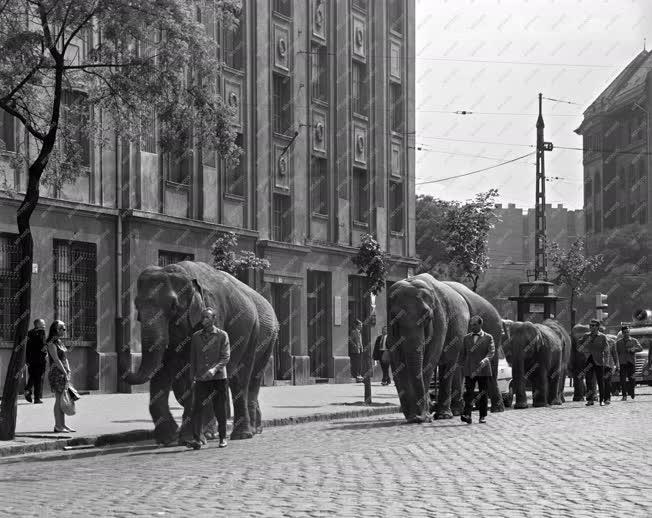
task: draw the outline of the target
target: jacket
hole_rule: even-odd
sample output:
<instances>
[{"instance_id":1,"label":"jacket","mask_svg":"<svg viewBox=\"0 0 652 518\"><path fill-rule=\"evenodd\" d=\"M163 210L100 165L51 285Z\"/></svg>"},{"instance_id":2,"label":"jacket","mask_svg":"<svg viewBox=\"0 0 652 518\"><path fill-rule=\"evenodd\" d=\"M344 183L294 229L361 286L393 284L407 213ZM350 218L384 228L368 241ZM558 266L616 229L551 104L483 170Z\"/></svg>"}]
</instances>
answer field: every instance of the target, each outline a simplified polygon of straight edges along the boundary
<instances>
[{"instance_id":1,"label":"jacket","mask_svg":"<svg viewBox=\"0 0 652 518\"><path fill-rule=\"evenodd\" d=\"M382 335L377 337L375 343L372 356L374 361L379 361L382 359L383 351L381 349L384 336L385 338L385 351L387 348L387 335Z\"/></svg>"},{"instance_id":2,"label":"jacket","mask_svg":"<svg viewBox=\"0 0 652 518\"><path fill-rule=\"evenodd\" d=\"M594 364L600 366L608 366L607 354L610 353L610 348L605 334L599 332L593 337L590 332L584 335L581 340L578 349L586 355L588 361L591 357Z\"/></svg>"},{"instance_id":3,"label":"jacket","mask_svg":"<svg viewBox=\"0 0 652 518\"><path fill-rule=\"evenodd\" d=\"M349 355L354 354L361 354L363 351L361 333L358 329L353 329L350 334L348 347Z\"/></svg>"},{"instance_id":4,"label":"jacket","mask_svg":"<svg viewBox=\"0 0 652 518\"><path fill-rule=\"evenodd\" d=\"M226 367L230 359L230 346L228 334L224 331L214 326L208 331L202 329L194 333L191 340L191 369L192 379L196 381L210 381L214 380L227 379L227 371ZM215 368L215 374L210 374L209 370Z\"/></svg>"},{"instance_id":5,"label":"jacket","mask_svg":"<svg viewBox=\"0 0 652 518\"><path fill-rule=\"evenodd\" d=\"M624 338L621 338L616 341L616 350L620 364L631 364L635 365L635 352L642 352L642 347L637 339L631 337L625 342Z\"/></svg>"},{"instance_id":6,"label":"jacket","mask_svg":"<svg viewBox=\"0 0 652 518\"><path fill-rule=\"evenodd\" d=\"M495 348L493 336L481 330L477 342L474 343L474 334L470 333L464 336L460 361L464 377L492 376L492 370L490 361L493 357L495 353ZM482 364L483 359L489 360Z\"/></svg>"},{"instance_id":7,"label":"jacket","mask_svg":"<svg viewBox=\"0 0 652 518\"><path fill-rule=\"evenodd\" d=\"M26 347L26 363L32 366L41 366L45 368L47 360L47 351L45 330L41 329L32 329L28 331L28 337Z\"/></svg>"}]
</instances>

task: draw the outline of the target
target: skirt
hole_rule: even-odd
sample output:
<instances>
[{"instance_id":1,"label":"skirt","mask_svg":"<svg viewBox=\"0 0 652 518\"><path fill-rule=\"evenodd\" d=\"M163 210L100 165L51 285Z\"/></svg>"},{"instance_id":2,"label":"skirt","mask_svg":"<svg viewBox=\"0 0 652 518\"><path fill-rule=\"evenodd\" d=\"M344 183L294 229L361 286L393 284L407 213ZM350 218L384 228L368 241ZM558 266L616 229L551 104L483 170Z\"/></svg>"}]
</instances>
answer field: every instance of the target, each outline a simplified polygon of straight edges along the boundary
<instances>
[{"instance_id":1,"label":"skirt","mask_svg":"<svg viewBox=\"0 0 652 518\"><path fill-rule=\"evenodd\" d=\"M48 379L52 392L62 393L65 389L66 384L67 382L65 373L58 368L54 365L52 365L48 373Z\"/></svg>"}]
</instances>

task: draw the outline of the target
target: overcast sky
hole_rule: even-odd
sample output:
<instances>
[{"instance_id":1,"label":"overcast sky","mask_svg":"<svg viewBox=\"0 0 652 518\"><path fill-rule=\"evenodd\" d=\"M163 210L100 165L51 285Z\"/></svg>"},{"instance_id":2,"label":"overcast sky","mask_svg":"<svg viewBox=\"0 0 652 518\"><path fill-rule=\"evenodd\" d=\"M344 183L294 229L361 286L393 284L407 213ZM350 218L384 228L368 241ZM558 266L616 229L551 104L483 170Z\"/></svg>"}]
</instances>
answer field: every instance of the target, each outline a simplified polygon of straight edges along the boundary
<instances>
[{"instance_id":1,"label":"overcast sky","mask_svg":"<svg viewBox=\"0 0 652 518\"><path fill-rule=\"evenodd\" d=\"M582 122L582 112L611 81L643 48L643 38L647 37L649 51L652 44L652 0L416 0L416 144L428 150L416 150L416 182L462 174L493 165L535 151L530 147L536 140L537 94L579 104L567 104L544 100L545 140L559 146L582 147L581 138L573 132ZM516 203L519 208L535 205L535 155L516 162L464 178L417 186L417 194L429 194L446 199L468 199L478 192L494 187L500 190L500 203ZM556 149L546 154L546 175L563 179L547 182L547 202L579 209L582 205L582 151ZM474 114L461 116L450 112L470 109Z\"/></svg>"}]
</instances>

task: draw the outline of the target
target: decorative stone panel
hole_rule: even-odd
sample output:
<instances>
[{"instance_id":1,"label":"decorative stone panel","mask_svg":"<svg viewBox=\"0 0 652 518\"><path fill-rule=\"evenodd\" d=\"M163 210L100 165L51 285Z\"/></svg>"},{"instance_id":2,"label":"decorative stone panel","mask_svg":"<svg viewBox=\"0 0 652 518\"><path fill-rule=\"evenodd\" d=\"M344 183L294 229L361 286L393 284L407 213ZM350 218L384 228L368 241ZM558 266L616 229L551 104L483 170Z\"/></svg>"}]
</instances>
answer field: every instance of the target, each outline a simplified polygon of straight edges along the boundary
<instances>
[{"instance_id":1,"label":"decorative stone panel","mask_svg":"<svg viewBox=\"0 0 652 518\"><path fill-rule=\"evenodd\" d=\"M401 43L392 39L390 42L390 76L394 79L401 81Z\"/></svg>"},{"instance_id":2,"label":"decorative stone panel","mask_svg":"<svg viewBox=\"0 0 652 518\"><path fill-rule=\"evenodd\" d=\"M325 0L312 0L312 32L313 36L324 41L326 38L326 9Z\"/></svg>"},{"instance_id":3,"label":"decorative stone panel","mask_svg":"<svg viewBox=\"0 0 652 518\"><path fill-rule=\"evenodd\" d=\"M290 157L288 152L283 153L285 146L276 144L274 147L274 169L275 187L289 190L290 184Z\"/></svg>"},{"instance_id":4,"label":"decorative stone panel","mask_svg":"<svg viewBox=\"0 0 652 518\"><path fill-rule=\"evenodd\" d=\"M320 110L313 109L313 117L312 134L313 150L324 153L327 153L327 143L326 120L326 113Z\"/></svg>"},{"instance_id":5,"label":"decorative stone panel","mask_svg":"<svg viewBox=\"0 0 652 518\"><path fill-rule=\"evenodd\" d=\"M284 71L289 71L290 55L291 51L290 46L290 32L288 27L277 24L279 23L274 23L273 34L273 44L274 66Z\"/></svg>"},{"instance_id":6,"label":"decorative stone panel","mask_svg":"<svg viewBox=\"0 0 652 518\"><path fill-rule=\"evenodd\" d=\"M401 178L402 176L403 165L402 154L402 143L394 139L391 143L391 147L390 168L392 177Z\"/></svg>"},{"instance_id":7,"label":"decorative stone panel","mask_svg":"<svg viewBox=\"0 0 652 518\"><path fill-rule=\"evenodd\" d=\"M353 55L358 58L362 59L366 59L367 41L367 29L365 20L359 16L353 15L352 31L352 41Z\"/></svg>"},{"instance_id":8,"label":"decorative stone panel","mask_svg":"<svg viewBox=\"0 0 652 518\"><path fill-rule=\"evenodd\" d=\"M224 78L224 99L228 107L236 111L236 114L234 123L242 127L242 116L243 112L242 105L242 86L240 80L236 78Z\"/></svg>"},{"instance_id":9,"label":"decorative stone panel","mask_svg":"<svg viewBox=\"0 0 652 518\"><path fill-rule=\"evenodd\" d=\"M353 132L353 153L354 159L356 163L366 165L367 161L367 150L368 144L367 131L366 127L359 125L355 125Z\"/></svg>"}]
</instances>

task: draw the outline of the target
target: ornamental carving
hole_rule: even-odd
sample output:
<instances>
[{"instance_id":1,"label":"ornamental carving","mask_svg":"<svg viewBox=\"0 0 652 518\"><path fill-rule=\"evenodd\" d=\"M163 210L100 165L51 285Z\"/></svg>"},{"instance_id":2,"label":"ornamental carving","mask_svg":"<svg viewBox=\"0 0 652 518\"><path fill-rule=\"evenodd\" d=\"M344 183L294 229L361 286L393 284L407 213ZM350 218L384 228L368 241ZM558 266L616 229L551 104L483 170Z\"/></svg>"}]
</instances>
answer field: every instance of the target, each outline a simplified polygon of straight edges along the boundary
<instances>
[{"instance_id":1,"label":"ornamental carving","mask_svg":"<svg viewBox=\"0 0 652 518\"><path fill-rule=\"evenodd\" d=\"M365 145L364 136L359 134L356 141L356 145L358 153L362 154L364 151Z\"/></svg>"},{"instance_id":2,"label":"ornamental carving","mask_svg":"<svg viewBox=\"0 0 652 518\"><path fill-rule=\"evenodd\" d=\"M363 43L364 39L364 35L362 27L357 27L355 33L355 39L356 47L361 48L362 48Z\"/></svg>"},{"instance_id":3,"label":"ornamental carving","mask_svg":"<svg viewBox=\"0 0 652 518\"><path fill-rule=\"evenodd\" d=\"M284 38L280 38L277 45L278 49L278 53L281 58L285 58L285 57L287 53L287 44Z\"/></svg>"},{"instance_id":4,"label":"ornamental carving","mask_svg":"<svg viewBox=\"0 0 652 518\"><path fill-rule=\"evenodd\" d=\"M314 20L315 26L318 30L322 28L324 22L324 18L323 5L321 1L318 1L315 10Z\"/></svg>"},{"instance_id":5,"label":"ornamental carving","mask_svg":"<svg viewBox=\"0 0 652 518\"><path fill-rule=\"evenodd\" d=\"M322 142L324 137L324 125L320 122L316 124L315 129L315 137L318 142Z\"/></svg>"},{"instance_id":6,"label":"ornamental carving","mask_svg":"<svg viewBox=\"0 0 652 518\"><path fill-rule=\"evenodd\" d=\"M238 102L239 102L237 93L235 92L231 92L229 96L228 101L229 106L234 107L234 108L238 106Z\"/></svg>"},{"instance_id":7,"label":"ornamental carving","mask_svg":"<svg viewBox=\"0 0 652 518\"><path fill-rule=\"evenodd\" d=\"M279 176L285 176L285 175L287 171L287 165L286 158L283 156L279 158L278 163Z\"/></svg>"}]
</instances>

